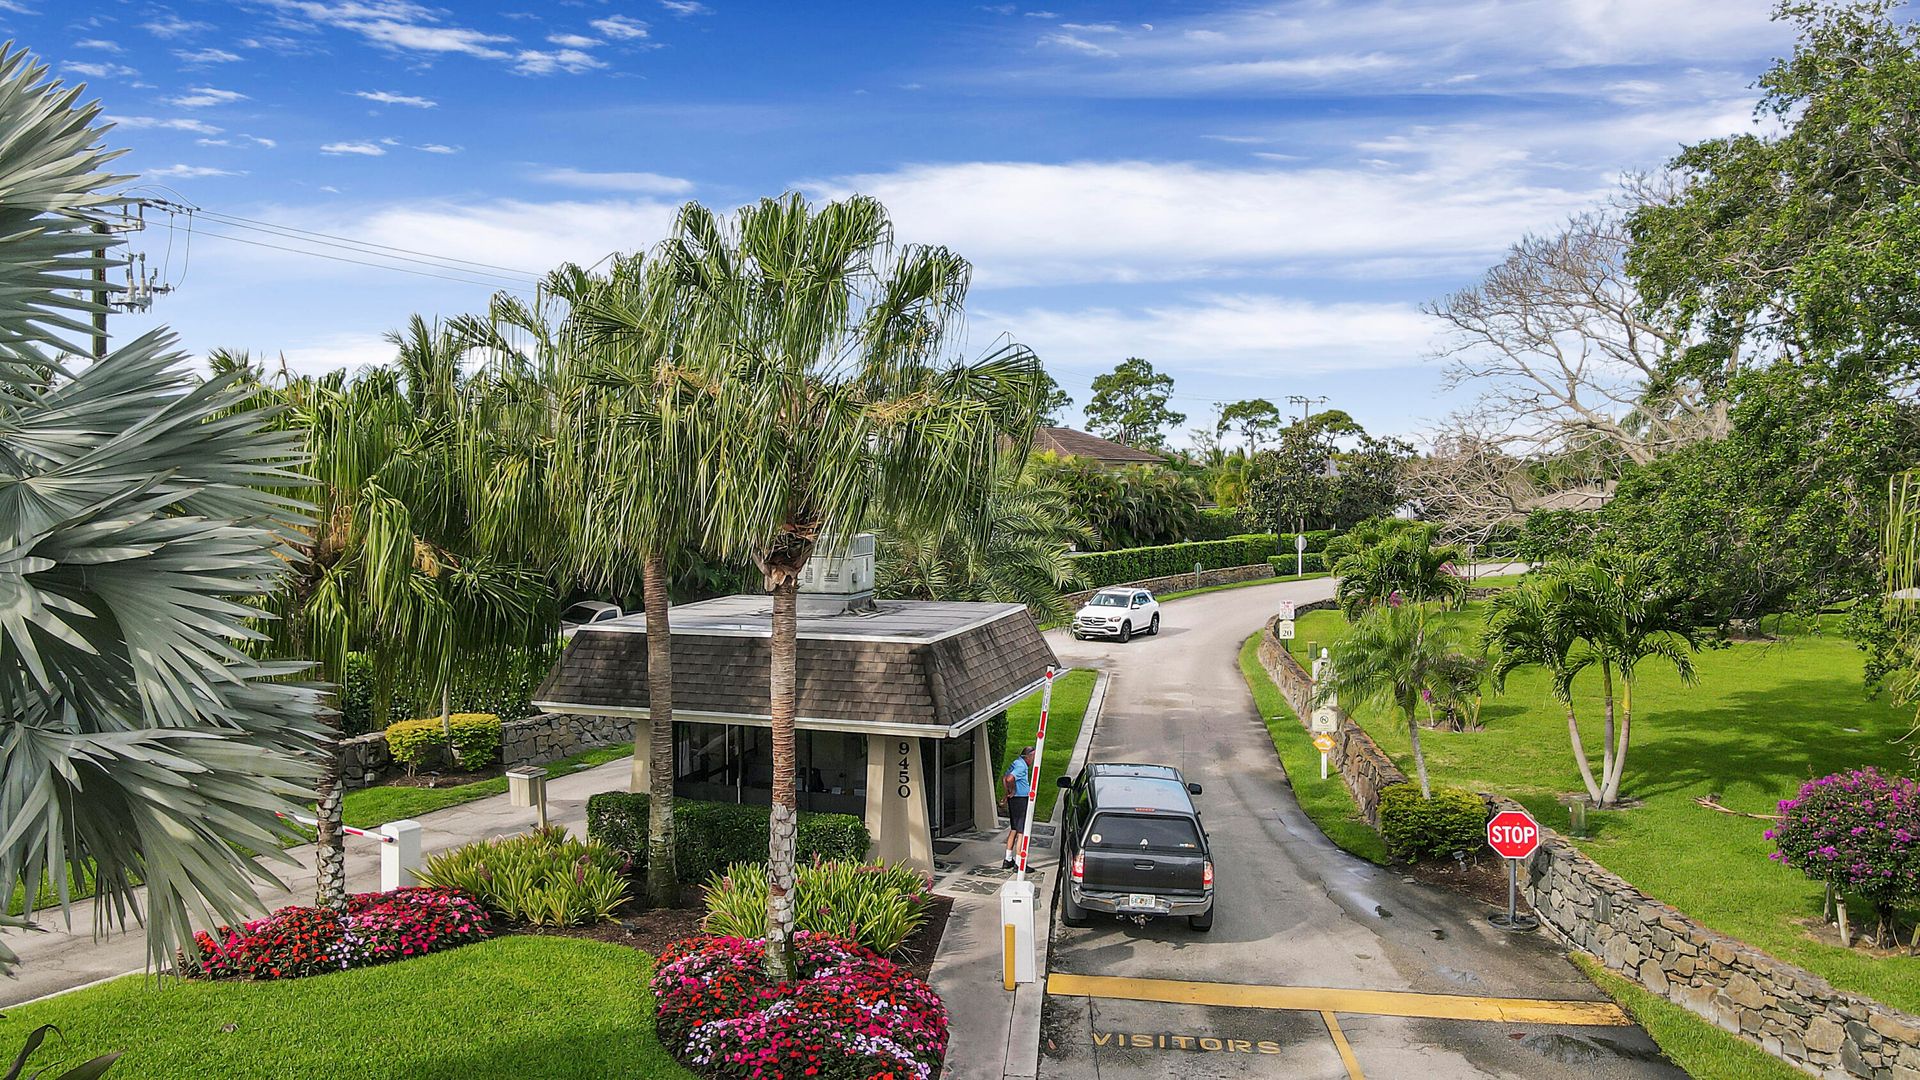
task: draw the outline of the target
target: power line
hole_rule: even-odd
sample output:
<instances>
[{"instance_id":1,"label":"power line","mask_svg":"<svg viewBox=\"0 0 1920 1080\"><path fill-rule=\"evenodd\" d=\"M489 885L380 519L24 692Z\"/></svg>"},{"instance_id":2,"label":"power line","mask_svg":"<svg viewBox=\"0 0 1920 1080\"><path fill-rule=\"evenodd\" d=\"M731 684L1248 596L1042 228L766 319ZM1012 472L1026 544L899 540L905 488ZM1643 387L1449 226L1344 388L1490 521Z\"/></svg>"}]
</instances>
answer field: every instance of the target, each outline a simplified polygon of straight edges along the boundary
<instances>
[{"instance_id":1,"label":"power line","mask_svg":"<svg viewBox=\"0 0 1920 1080\"><path fill-rule=\"evenodd\" d=\"M303 255L362 266L393 271L465 284L525 293L532 290L532 282L508 286L490 281L440 274L404 266L360 260L307 249L290 247L247 238L211 232L201 229L195 235L226 240L279 251Z\"/></svg>"},{"instance_id":2,"label":"power line","mask_svg":"<svg viewBox=\"0 0 1920 1080\"><path fill-rule=\"evenodd\" d=\"M328 246L377 249L444 263L454 263L504 272L517 278L538 280L541 275L523 269L447 256L440 256L424 252L350 238L203 209L198 209L198 213L223 223L241 227L295 234L305 237L320 238L315 242L332 241Z\"/></svg>"},{"instance_id":3,"label":"power line","mask_svg":"<svg viewBox=\"0 0 1920 1080\"><path fill-rule=\"evenodd\" d=\"M218 224L308 245L319 245L397 263L409 263L477 278L512 282L516 287L535 283L538 279L534 275L518 276L473 269L456 264L466 260L449 259L444 261L385 253L377 249L380 245L362 245L307 237L292 231L242 224L211 213L201 215Z\"/></svg>"}]
</instances>

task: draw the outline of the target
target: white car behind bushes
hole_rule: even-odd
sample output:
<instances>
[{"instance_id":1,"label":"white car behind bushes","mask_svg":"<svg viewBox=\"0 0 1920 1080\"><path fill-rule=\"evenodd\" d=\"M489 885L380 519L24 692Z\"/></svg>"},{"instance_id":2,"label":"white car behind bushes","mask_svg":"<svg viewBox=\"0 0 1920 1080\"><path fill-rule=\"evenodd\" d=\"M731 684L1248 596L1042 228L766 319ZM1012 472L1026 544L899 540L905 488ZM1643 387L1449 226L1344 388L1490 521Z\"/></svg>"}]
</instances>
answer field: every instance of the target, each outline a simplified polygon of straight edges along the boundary
<instances>
[{"instance_id":1,"label":"white car behind bushes","mask_svg":"<svg viewBox=\"0 0 1920 1080\"><path fill-rule=\"evenodd\" d=\"M1159 604L1148 590L1135 588L1107 588L1095 593L1076 613L1070 626L1073 638L1112 637L1124 643L1137 633L1157 634L1160 622Z\"/></svg>"}]
</instances>

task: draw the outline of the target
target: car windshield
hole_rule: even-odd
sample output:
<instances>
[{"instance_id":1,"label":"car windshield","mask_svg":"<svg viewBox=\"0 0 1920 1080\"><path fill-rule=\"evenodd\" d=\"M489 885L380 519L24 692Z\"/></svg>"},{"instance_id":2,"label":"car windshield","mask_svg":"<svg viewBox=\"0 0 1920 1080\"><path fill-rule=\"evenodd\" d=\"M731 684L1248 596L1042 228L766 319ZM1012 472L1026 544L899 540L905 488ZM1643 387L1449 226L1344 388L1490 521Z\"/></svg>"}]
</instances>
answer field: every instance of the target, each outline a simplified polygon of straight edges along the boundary
<instances>
[{"instance_id":1,"label":"car windshield","mask_svg":"<svg viewBox=\"0 0 1920 1080\"><path fill-rule=\"evenodd\" d=\"M584 623L592 621L601 609L596 605L581 603L570 607L562 614L562 621L578 623Z\"/></svg>"},{"instance_id":2,"label":"car windshield","mask_svg":"<svg viewBox=\"0 0 1920 1080\"><path fill-rule=\"evenodd\" d=\"M1086 847L1107 850L1137 850L1198 851L1199 835L1192 821L1184 817L1109 813L1096 816L1089 831Z\"/></svg>"},{"instance_id":3,"label":"car windshield","mask_svg":"<svg viewBox=\"0 0 1920 1080\"><path fill-rule=\"evenodd\" d=\"M1098 593L1092 599L1089 606L1098 607L1126 607L1128 603L1128 595L1115 593Z\"/></svg>"}]
</instances>

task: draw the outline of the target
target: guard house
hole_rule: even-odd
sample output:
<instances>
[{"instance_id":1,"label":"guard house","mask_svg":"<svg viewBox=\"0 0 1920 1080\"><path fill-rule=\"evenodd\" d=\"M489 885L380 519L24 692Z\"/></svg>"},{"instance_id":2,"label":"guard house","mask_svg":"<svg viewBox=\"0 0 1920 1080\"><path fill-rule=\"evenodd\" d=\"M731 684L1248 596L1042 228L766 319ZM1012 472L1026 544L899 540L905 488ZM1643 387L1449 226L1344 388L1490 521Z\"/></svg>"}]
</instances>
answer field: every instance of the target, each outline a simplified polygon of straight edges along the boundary
<instances>
[{"instance_id":1,"label":"guard house","mask_svg":"<svg viewBox=\"0 0 1920 1080\"><path fill-rule=\"evenodd\" d=\"M873 600L873 537L862 534L840 556L814 558L803 577L798 616L796 770L800 810L861 814L874 841L873 857L931 869L934 837L995 826L999 783L989 749L986 722L1038 687L1055 658L1022 604ZM741 594L672 608L674 720L670 734L653 730L648 719L646 621L641 613L581 628L534 698L547 711L636 718L636 749L644 757L652 738L673 739L676 797L707 801L770 804L773 769L769 705L771 596ZM646 791L648 776L636 769L634 791Z\"/></svg>"}]
</instances>

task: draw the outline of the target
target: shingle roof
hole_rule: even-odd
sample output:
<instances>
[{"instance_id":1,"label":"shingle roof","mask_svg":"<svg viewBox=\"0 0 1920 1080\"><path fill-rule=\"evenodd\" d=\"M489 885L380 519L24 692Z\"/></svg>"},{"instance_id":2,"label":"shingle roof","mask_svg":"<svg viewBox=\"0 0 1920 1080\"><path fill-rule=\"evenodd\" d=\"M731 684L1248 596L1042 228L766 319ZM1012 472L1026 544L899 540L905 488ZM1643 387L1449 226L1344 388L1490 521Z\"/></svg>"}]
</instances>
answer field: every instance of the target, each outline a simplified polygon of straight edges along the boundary
<instances>
[{"instance_id":1,"label":"shingle roof","mask_svg":"<svg viewBox=\"0 0 1920 1080\"><path fill-rule=\"evenodd\" d=\"M798 712L805 727L859 731L903 727L960 730L993 713L1031 688L1055 659L1026 609L1021 605L880 601L876 615L801 616L797 649ZM739 596L678 607L672 613L675 709L763 721L769 714L770 597ZM553 711L644 710L648 705L645 616L631 616L581 629L535 695L534 704Z\"/></svg>"},{"instance_id":2,"label":"shingle roof","mask_svg":"<svg viewBox=\"0 0 1920 1080\"><path fill-rule=\"evenodd\" d=\"M1123 465L1138 464L1166 464L1166 459L1160 455L1138 449L1072 428L1042 426L1035 429L1033 447L1035 451L1056 453L1062 456L1089 458L1105 464Z\"/></svg>"}]
</instances>

